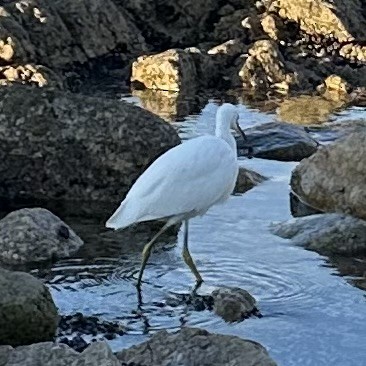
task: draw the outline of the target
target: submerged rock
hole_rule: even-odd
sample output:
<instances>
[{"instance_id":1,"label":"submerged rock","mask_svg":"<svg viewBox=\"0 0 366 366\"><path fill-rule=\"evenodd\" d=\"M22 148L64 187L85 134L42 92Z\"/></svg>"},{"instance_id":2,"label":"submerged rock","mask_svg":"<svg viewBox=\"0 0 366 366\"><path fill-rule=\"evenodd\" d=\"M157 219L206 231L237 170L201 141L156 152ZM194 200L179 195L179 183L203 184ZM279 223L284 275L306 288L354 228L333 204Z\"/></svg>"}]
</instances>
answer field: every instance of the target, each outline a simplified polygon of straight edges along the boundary
<instances>
[{"instance_id":1,"label":"submerged rock","mask_svg":"<svg viewBox=\"0 0 366 366\"><path fill-rule=\"evenodd\" d=\"M247 136L247 141L243 144L242 139L238 139L237 142L239 151L247 146L251 146L253 150L252 155L255 157L283 161L299 161L315 153L318 147L318 143L308 135L303 128L286 123L270 122L244 130Z\"/></svg>"},{"instance_id":2,"label":"submerged rock","mask_svg":"<svg viewBox=\"0 0 366 366\"><path fill-rule=\"evenodd\" d=\"M77 313L72 315L65 315L60 317L57 333L56 335L58 342L66 344L75 350L79 352L83 351L88 346L88 342L94 342L103 337L103 339L110 340L114 339L118 336L122 336L125 332L126 328L118 322L115 322L103 320L95 316L85 316L81 313Z\"/></svg>"},{"instance_id":3,"label":"submerged rock","mask_svg":"<svg viewBox=\"0 0 366 366\"><path fill-rule=\"evenodd\" d=\"M257 343L252 341L240 339L240 337L210 333L205 330L194 328L184 328L175 333L169 333L165 331L160 331L152 336L148 341L117 353L117 357L121 362L126 364L133 363L138 365L151 366L175 365L184 366L237 366L241 365L252 366L258 365L265 366L275 366L276 364L270 357L264 347Z\"/></svg>"},{"instance_id":4,"label":"submerged rock","mask_svg":"<svg viewBox=\"0 0 366 366\"><path fill-rule=\"evenodd\" d=\"M50 342L46 342L44 343L39 343L26 346L18 347L14 349L7 347L9 346L0 347L0 361L1 359L1 354L5 354L2 366L32 366L36 365L45 366L65 366L69 365L108 366L122 366L106 342L96 342L89 345L86 350L81 353L77 352L63 344L58 344Z\"/></svg>"},{"instance_id":5,"label":"submerged rock","mask_svg":"<svg viewBox=\"0 0 366 366\"><path fill-rule=\"evenodd\" d=\"M366 195L365 191L366 183L366 130L361 130L357 133L354 133L347 136L343 139L338 140L332 144L320 148L317 152L307 159L303 160L295 169L292 174L291 181L291 187L295 194L305 203L324 212L342 212L362 219L366 219Z\"/></svg>"},{"instance_id":6,"label":"submerged rock","mask_svg":"<svg viewBox=\"0 0 366 366\"><path fill-rule=\"evenodd\" d=\"M256 300L246 291L240 288L222 287L212 292L213 301L214 303L213 308L214 312L228 322L238 322L248 317L256 311Z\"/></svg>"},{"instance_id":7,"label":"submerged rock","mask_svg":"<svg viewBox=\"0 0 366 366\"><path fill-rule=\"evenodd\" d=\"M279 105L277 112L279 119L285 122L303 125L321 124L328 121L333 113L346 108L347 104L344 99L327 99L323 96L317 96L301 95L301 96L285 99Z\"/></svg>"},{"instance_id":8,"label":"submerged rock","mask_svg":"<svg viewBox=\"0 0 366 366\"><path fill-rule=\"evenodd\" d=\"M23 209L12 212L0 221L0 260L7 264L11 264L42 261L52 259L68 257L76 252L83 244L83 242L68 225L48 210L41 208L33 208L29 209Z\"/></svg>"},{"instance_id":9,"label":"submerged rock","mask_svg":"<svg viewBox=\"0 0 366 366\"><path fill-rule=\"evenodd\" d=\"M51 90L44 90L15 85L8 88L0 88L0 108L2 112L0 116L0 196L10 199L21 198L72 201L75 207L77 201L89 201L107 202L117 205L137 178L148 165L166 150L178 144L180 140L174 128L158 117L145 110L121 101L97 98Z\"/></svg>"},{"instance_id":10,"label":"submerged rock","mask_svg":"<svg viewBox=\"0 0 366 366\"><path fill-rule=\"evenodd\" d=\"M366 253L366 221L342 214L335 214L318 214L307 217L292 219L286 222L273 224L271 228L272 233L286 239L291 239L293 243L321 253L331 254L354 255L352 254Z\"/></svg>"},{"instance_id":11,"label":"submerged rock","mask_svg":"<svg viewBox=\"0 0 366 366\"><path fill-rule=\"evenodd\" d=\"M45 287L41 281L26 273L20 272L12 272L0 268L0 344L6 344L15 346L51 340L55 334L58 322L57 309L51 297L49 290Z\"/></svg>"},{"instance_id":12,"label":"submerged rock","mask_svg":"<svg viewBox=\"0 0 366 366\"><path fill-rule=\"evenodd\" d=\"M239 170L238 176L235 188L234 187L234 192L240 193L244 193L252 188L268 179L260 174L252 170L244 168L245 167L240 167Z\"/></svg>"}]
</instances>

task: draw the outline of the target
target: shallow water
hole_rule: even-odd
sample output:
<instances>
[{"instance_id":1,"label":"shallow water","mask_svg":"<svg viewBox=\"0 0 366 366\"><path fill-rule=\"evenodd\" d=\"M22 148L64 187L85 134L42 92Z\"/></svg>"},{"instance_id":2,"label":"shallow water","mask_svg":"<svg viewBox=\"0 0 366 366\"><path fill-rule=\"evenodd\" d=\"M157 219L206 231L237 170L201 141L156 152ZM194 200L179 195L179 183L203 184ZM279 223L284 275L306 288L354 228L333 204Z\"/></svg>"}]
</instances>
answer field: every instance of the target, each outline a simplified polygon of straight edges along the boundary
<instances>
[{"instance_id":1,"label":"shallow water","mask_svg":"<svg viewBox=\"0 0 366 366\"><path fill-rule=\"evenodd\" d=\"M212 331L235 335L257 341L264 345L279 365L349 366L366 364L366 305L365 292L351 285L350 276L342 277L336 268L331 266L328 259L317 254L291 245L289 241L270 235L268 225L274 221L286 220L291 217L289 205L289 176L296 164L257 159L248 160L242 159L239 164L267 176L269 180L242 195L232 196L225 204L211 208L204 217L192 219L190 223L190 250L205 281L198 293L207 294L220 285L238 286L247 290L256 297L263 318L254 317L231 326L209 311L193 311L184 305L172 306L168 300L176 294L188 293L194 285L194 279L181 257L182 232L164 237L164 242L152 256L144 274L145 281L142 291L142 305L138 306L136 290L134 284L139 265L141 248L151 234L143 228L139 235L107 232L100 224L88 219L69 218L68 222L87 242L79 257L58 262L51 269L33 270L34 274L44 278L51 290L54 299L62 314L81 312L87 315L96 315L109 320L118 320L127 326L127 334L109 342L117 350L146 340L149 335L160 329L178 329L183 325L202 327ZM200 113L174 123L183 139L213 131L216 106L211 99ZM263 113L240 105L240 121L243 127L273 121L276 115ZM350 109L333 118L352 118L366 116L358 109ZM139 103L139 99L135 97L125 97L129 102Z\"/></svg>"}]
</instances>

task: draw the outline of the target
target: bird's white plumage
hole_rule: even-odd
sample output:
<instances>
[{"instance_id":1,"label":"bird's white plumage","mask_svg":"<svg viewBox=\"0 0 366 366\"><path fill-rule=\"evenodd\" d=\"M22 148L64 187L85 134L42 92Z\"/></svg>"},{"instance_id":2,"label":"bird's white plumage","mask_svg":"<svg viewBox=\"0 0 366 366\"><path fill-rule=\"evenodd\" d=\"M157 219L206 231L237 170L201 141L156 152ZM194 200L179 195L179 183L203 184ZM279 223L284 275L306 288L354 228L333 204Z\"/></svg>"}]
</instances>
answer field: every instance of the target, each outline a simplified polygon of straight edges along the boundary
<instances>
[{"instance_id":1,"label":"bird's white plumage","mask_svg":"<svg viewBox=\"0 0 366 366\"><path fill-rule=\"evenodd\" d=\"M233 105L223 105L217 123L217 136L203 136L192 139L169 150L158 158L136 181L117 210L107 222L106 226L110 228L119 229L129 226L133 223L157 219L170 218L172 223L198 215L202 215L213 205L227 199L232 192L236 182L238 171L236 145L230 131L233 121L237 119L237 114Z\"/></svg>"}]
</instances>

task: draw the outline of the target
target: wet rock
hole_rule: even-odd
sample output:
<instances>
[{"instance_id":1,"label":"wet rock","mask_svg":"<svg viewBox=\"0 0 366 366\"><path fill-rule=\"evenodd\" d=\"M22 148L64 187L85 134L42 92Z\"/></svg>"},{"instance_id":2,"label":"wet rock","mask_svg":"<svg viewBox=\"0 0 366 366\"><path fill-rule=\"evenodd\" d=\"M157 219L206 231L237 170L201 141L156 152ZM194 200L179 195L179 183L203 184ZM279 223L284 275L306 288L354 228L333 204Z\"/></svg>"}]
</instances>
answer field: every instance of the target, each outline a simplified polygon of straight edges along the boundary
<instances>
[{"instance_id":1,"label":"wet rock","mask_svg":"<svg viewBox=\"0 0 366 366\"><path fill-rule=\"evenodd\" d=\"M300 218L292 219L286 222L273 224L271 230L274 234L286 239L290 239L294 244L303 246L308 249L314 250L321 253L332 254L352 255L362 253L366 253L366 221L342 214L319 214Z\"/></svg>"},{"instance_id":2,"label":"wet rock","mask_svg":"<svg viewBox=\"0 0 366 366\"><path fill-rule=\"evenodd\" d=\"M83 241L77 236L71 228L60 219L49 211L42 208L33 208L29 209L23 209L12 212L0 221L0 260L7 264L11 264L42 261L52 259L68 257L74 253L83 245Z\"/></svg>"},{"instance_id":3,"label":"wet rock","mask_svg":"<svg viewBox=\"0 0 366 366\"><path fill-rule=\"evenodd\" d=\"M321 124L329 120L331 115L332 114L347 107L347 104L344 99L328 99L323 96L317 96L301 95L301 96L284 99L279 105L277 110L277 114L280 120L291 123L303 125Z\"/></svg>"},{"instance_id":4,"label":"wet rock","mask_svg":"<svg viewBox=\"0 0 366 366\"><path fill-rule=\"evenodd\" d=\"M292 87L297 84L297 76L287 68L283 57L275 43L269 40L261 40L254 43L254 44L249 51L249 55L242 67L239 73L244 87L249 89L253 89L257 91L273 89L287 94Z\"/></svg>"},{"instance_id":5,"label":"wet rock","mask_svg":"<svg viewBox=\"0 0 366 366\"><path fill-rule=\"evenodd\" d=\"M81 353L77 352L65 345L48 342L14 348L16 349L7 350L7 362L1 365L4 366L32 366L36 365L49 366L84 365L93 366L120 366L120 363L106 342L96 342L89 345L86 350Z\"/></svg>"},{"instance_id":6,"label":"wet rock","mask_svg":"<svg viewBox=\"0 0 366 366\"><path fill-rule=\"evenodd\" d=\"M175 333L169 333L165 331L161 331L153 335L148 341L117 353L117 358L123 363L131 363L140 364L146 366L154 366L169 365L194 366L198 365L203 366L236 366L243 365L252 366L256 365L267 366L275 366L276 364L269 356L264 347L257 343L252 341L240 339L239 337L209 333L205 330L193 328L185 328ZM150 352L145 352L147 348Z\"/></svg>"},{"instance_id":7,"label":"wet rock","mask_svg":"<svg viewBox=\"0 0 366 366\"><path fill-rule=\"evenodd\" d=\"M238 148L240 153L242 148L248 145L252 147L253 151L252 155L255 157L283 161L299 161L311 155L317 151L318 143L314 140L305 132L303 128L285 123L271 122L244 130L247 136L247 142L243 143L242 139L237 139Z\"/></svg>"},{"instance_id":8,"label":"wet rock","mask_svg":"<svg viewBox=\"0 0 366 366\"><path fill-rule=\"evenodd\" d=\"M169 296L166 300L165 304L162 304L162 308L166 305L174 308L176 307L183 306L187 308L187 310L196 311L203 311L207 310L212 311L213 309L213 297L210 295L202 295L195 293L183 294L173 294Z\"/></svg>"},{"instance_id":9,"label":"wet rock","mask_svg":"<svg viewBox=\"0 0 366 366\"><path fill-rule=\"evenodd\" d=\"M15 346L51 340L55 334L58 321L57 309L48 290L41 281L26 273L20 272L11 272L0 268L0 344L6 344Z\"/></svg>"},{"instance_id":10,"label":"wet rock","mask_svg":"<svg viewBox=\"0 0 366 366\"><path fill-rule=\"evenodd\" d=\"M88 343L103 339L111 340L116 338L117 336L121 336L125 334L125 327L117 322L102 320L95 316L85 316L81 313L77 313L72 315L65 315L60 317L60 319L56 336L59 343L67 344L70 347L79 352L83 351L88 345ZM87 338L87 341L83 338Z\"/></svg>"},{"instance_id":11,"label":"wet rock","mask_svg":"<svg viewBox=\"0 0 366 366\"><path fill-rule=\"evenodd\" d=\"M212 296L214 301L214 305L213 308L214 312L228 322L238 322L243 320L248 317L254 312L256 311L256 300L246 291L240 288L222 287L212 292Z\"/></svg>"},{"instance_id":12,"label":"wet rock","mask_svg":"<svg viewBox=\"0 0 366 366\"><path fill-rule=\"evenodd\" d=\"M342 212L362 219L366 219L366 197L365 193L366 179L366 131L362 130L357 133L353 133L329 145L320 148L317 152L307 159L303 160L295 169L292 174L291 181L291 187L295 194L305 203L324 212Z\"/></svg>"},{"instance_id":13,"label":"wet rock","mask_svg":"<svg viewBox=\"0 0 366 366\"><path fill-rule=\"evenodd\" d=\"M53 90L31 89L26 86L15 86L0 89L0 123L1 127L0 140L0 196L10 199L19 198L55 199L73 202L74 207L78 201L88 201L89 205L94 201L111 203L117 205L136 179L149 164L165 151L180 142L175 129L156 116L140 108L121 101L90 97Z\"/></svg>"},{"instance_id":14,"label":"wet rock","mask_svg":"<svg viewBox=\"0 0 366 366\"><path fill-rule=\"evenodd\" d=\"M172 49L159 54L148 56L141 56L133 63L131 81L140 83L149 89L157 89L171 91L181 91L194 90L197 86L197 78L195 65L191 56L183 50L177 49Z\"/></svg>"},{"instance_id":15,"label":"wet rock","mask_svg":"<svg viewBox=\"0 0 366 366\"><path fill-rule=\"evenodd\" d=\"M315 36L319 35L326 36L331 35L340 42L351 40L356 37L365 38L366 34L366 24L363 15L361 2L357 0L331 2L324 0L316 0L312 1L304 0L300 0L295 2L291 0L266 1L265 3L268 11L277 14L282 18L296 22L306 34Z\"/></svg>"},{"instance_id":16,"label":"wet rock","mask_svg":"<svg viewBox=\"0 0 366 366\"><path fill-rule=\"evenodd\" d=\"M123 8L118 8L112 0L86 0L78 1L68 0L60 2L50 2L42 0L29 0L21 2L12 1L2 6L6 16L0 16L0 41L3 45L3 58L9 62L15 62L41 64L52 69L60 69L75 63L83 63L106 54L111 51L119 48L124 50L124 54L133 54L146 50L146 44L139 30L132 22L128 13Z\"/></svg>"},{"instance_id":17,"label":"wet rock","mask_svg":"<svg viewBox=\"0 0 366 366\"><path fill-rule=\"evenodd\" d=\"M353 120L330 121L317 126L310 126L306 127L307 132L316 140L322 143L327 143L332 142L338 139L343 138L350 134L359 132L361 133L366 130L366 119L357 119Z\"/></svg>"},{"instance_id":18,"label":"wet rock","mask_svg":"<svg viewBox=\"0 0 366 366\"><path fill-rule=\"evenodd\" d=\"M268 179L260 174L252 170L244 168L245 167L240 167L239 170L238 176L235 188L234 187L234 192L240 193L244 193L252 188Z\"/></svg>"}]
</instances>

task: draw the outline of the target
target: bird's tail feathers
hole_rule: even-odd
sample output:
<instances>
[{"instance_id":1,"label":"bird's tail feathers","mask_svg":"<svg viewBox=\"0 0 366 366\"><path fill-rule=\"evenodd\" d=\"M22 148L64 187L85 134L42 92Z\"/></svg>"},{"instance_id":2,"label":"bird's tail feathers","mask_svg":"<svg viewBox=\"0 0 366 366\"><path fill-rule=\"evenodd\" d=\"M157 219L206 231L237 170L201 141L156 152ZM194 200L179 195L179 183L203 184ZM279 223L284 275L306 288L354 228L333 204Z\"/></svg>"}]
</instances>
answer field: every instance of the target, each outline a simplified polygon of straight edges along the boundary
<instances>
[{"instance_id":1,"label":"bird's tail feathers","mask_svg":"<svg viewBox=\"0 0 366 366\"><path fill-rule=\"evenodd\" d=\"M115 230L119 229L123 229L131 225L137 221L136 214L135 216L134 212L130 212L129 206L125 200L114 213L107 221L105 225L108 228L115 229Z\"/></svg>"}]
</instances>

